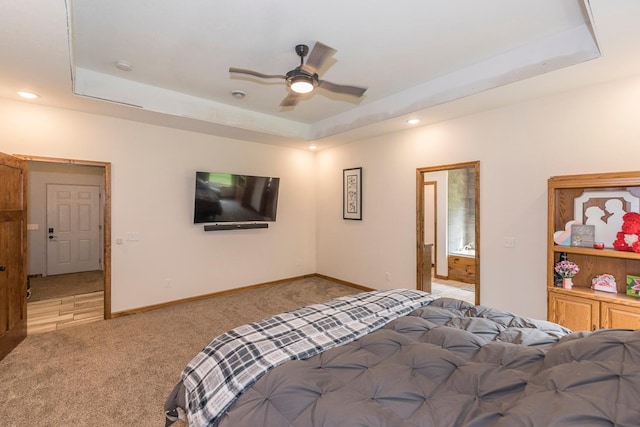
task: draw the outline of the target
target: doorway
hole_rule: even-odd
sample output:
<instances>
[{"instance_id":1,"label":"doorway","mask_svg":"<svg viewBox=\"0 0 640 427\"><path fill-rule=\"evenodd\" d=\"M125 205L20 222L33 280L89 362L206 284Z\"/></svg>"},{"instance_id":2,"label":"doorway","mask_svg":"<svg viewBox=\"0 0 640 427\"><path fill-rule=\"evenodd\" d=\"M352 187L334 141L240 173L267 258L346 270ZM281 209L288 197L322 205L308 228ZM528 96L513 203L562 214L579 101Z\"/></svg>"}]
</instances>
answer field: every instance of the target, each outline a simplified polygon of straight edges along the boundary
<instances>
[{"instance_id":1,"label":"doorway","mask_svg":"<svg viewBox=\"0 0 640 427\"><path fill-rule=\"evenodd\" d=\"M480 244L479 161L420 168L416 170L416 217L417 289L432 292L431 283L426 277L437 279L440 284L457 287L465 291L473 291L475 295L464 299L480 303ZM460 294L465 292L454 290L451 294Z\"/></svg>"},{"instance_id":2,"label":"doorway","mask_svg":"<svg viewBox=\"0 0 640 427\"><path fill-rule=\"evenodd\" d=\"M53 181L66 181L60 177L66 174L94 174L94 184L87 187L100 186L100 201L97 206L97 212L87 213L88 207L81 204L75 207L84 214L78 220L82 228L86 228L89 219L95 222L98 215L98 242L91 242L80 235L78 240L80 248L65 250L61 259L75 251L80 257L80 264L83 258L89 253L94 260L90 269L99 268L93 271L58 275L61 279L69 281L76 273L81 280L89 277L95 281L97 273L103 290L101 318L111 319L111 246L110 242L111 228L111 190L110 186L111 178L110 163L80 160L52 158L24 155L15 155L28 163L28 175L30 180L35 177L41 181L37 189L32 189L30 184L26 189L26 198L32 200L36 196L42 210L46 211L47 186L41 178L35 175L39 170L45 176L47 172L59 174ZM41 217L34 220L35 206L29 206L29 215L27 229L27 247L29 266L29 274L49 279L64 271L48 270L48 246L55 237L58 230ZM64 206L61 210L63 217L70 211ZM81 199L88 198L87 194L80 194ZM35 194L38 190L43 195ZM92 209L96 208L95 201ZM49 232L52 227L54 232Z\"/></svg>"}]
</instances>

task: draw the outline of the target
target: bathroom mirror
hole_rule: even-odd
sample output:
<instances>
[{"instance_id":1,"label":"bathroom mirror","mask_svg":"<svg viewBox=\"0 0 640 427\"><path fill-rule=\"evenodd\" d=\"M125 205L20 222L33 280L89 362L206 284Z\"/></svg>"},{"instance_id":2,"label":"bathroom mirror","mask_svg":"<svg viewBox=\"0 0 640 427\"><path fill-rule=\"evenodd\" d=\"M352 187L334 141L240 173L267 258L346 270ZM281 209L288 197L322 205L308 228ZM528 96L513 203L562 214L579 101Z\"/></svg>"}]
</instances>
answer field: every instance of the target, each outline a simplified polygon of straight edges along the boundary
<instances>
[{"instance_id":1,"label":"bathroom mirror","mask_svg":"<svg viewBox=\"0 0 640 427\"><path fill-rule=\"evenodd\" d=\"M416 169L416 239L417 289L445 296L462 299L476 304L480 304L480 233L479 161L420 168Z\"/></svg>"}]
</instances>

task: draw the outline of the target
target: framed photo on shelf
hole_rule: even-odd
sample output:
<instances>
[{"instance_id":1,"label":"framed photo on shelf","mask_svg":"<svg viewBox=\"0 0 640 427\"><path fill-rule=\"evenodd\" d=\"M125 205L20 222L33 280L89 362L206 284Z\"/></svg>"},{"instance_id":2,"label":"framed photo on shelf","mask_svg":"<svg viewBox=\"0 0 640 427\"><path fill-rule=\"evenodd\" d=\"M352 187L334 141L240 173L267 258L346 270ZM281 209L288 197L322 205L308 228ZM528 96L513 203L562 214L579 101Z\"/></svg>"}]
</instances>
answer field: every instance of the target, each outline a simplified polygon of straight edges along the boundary
<instances>
[{"instance_id":1,"label":"framed photo on shelf","mask_svg":"<svg viewBox=\"0 0 640 427\"><path fill-rule=\"evenodd\" d=\"M571 246L578 247L593 247L594 243L595 229L595 225L571 224Z\"/></svg>"},{"instance_id":2,"label":"framed photo on shelf","mask_svg":"<svg viewBox=\"0 0 640 427\"><path fill-rule=\"evenodd\" d=\"M362 220L362 167L343 169L343 219L348 220Z\"/></svg>"}]
</instances>

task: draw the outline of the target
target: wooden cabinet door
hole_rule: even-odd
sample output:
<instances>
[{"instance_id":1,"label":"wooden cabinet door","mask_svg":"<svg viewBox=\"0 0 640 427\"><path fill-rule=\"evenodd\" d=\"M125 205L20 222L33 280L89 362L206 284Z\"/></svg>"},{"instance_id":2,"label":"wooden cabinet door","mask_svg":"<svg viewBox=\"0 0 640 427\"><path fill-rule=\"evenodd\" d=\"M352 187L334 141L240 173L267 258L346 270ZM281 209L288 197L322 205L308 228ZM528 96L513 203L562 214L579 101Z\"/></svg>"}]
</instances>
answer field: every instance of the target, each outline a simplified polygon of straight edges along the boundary
<instances>
[{"instance_id":1,"label":"wooden cabinet door","mask_svg":"<svg viewBox=\"0 0 640 427\"><path fill-rule=\"evenodd\" d=\"M604 328L640 329L640 308L618 304L605 302L601 302L601 326Z\"/></svg>"},{"instance_id":2,"label":"wooden cabinet door","mask_svg":"<svg viewBox=\"0 0 640 427\"><path fill-rule=\"evenodd\" d=\"M26 211L24 195L24 178L26 162L20 159L0 153L0 303L0 359L2 359L25 338L27 333L26 316L26 220Z\"/></svg>"},{"instance_id":3,"label":"wooden cabinet door","mask_svg":"<svg viewBox=\"0 0 640 427\"><path fill-rule=\"evenodd\" d=\"M470 257L449 255L448 258L448 279L472 284L476 284L475 273L475 258Z\"/></svg>"},{"instance_id":4,"label":"wooden cabinet door","mask_svg":"<svg viewBox=\"0 0 640 427\"><path fill-rule=\"evenodd\" d=\"M598 329L600 324L600 304L598 301L571 295L565 295L549 293L548 319L574 331L590 331Z\"/></svg>"}]
</instances>

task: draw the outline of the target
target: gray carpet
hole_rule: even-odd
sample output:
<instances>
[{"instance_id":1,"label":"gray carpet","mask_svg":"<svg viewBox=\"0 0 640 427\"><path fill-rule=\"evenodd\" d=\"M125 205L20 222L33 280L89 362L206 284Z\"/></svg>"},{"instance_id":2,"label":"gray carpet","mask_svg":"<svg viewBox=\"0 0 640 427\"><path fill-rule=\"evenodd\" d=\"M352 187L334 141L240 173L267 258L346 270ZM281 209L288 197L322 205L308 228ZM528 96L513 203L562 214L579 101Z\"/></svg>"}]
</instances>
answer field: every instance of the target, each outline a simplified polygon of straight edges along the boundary
<instances>
[{"instance_id":1,"label":"gray carpet","mask_svg":"<svg viewBox=\"0 0 640 427\"><path fill-rule=\"evenodd\" d=\"M101 291L104 289L103 275L103 271L90 271L86 272L30 278L29 283L31 291L31 295L27 301L31 302L45 300Z\"/></svg>"},{"instance_id":2,"label":"gray carpet","mask_svg":"<svg viewBox=\"0 0 640 427\"><path fill-rule=\"evenodd\" d=\"M228 329L278 313L335 297L359 292L359 290L315 277L250 290L109 320L97 322L53 332L31 335L0 363L0 426L162 426L164 422L163 408L164 400L178 380L182 369L211 339ZM174 427L185 427L185 423L177 422Z\"/></svg>"}]
</instances>

